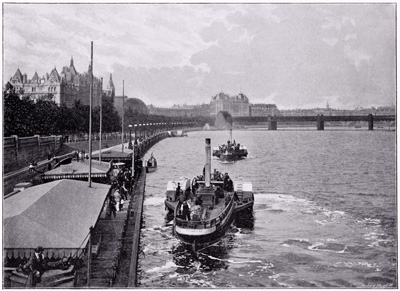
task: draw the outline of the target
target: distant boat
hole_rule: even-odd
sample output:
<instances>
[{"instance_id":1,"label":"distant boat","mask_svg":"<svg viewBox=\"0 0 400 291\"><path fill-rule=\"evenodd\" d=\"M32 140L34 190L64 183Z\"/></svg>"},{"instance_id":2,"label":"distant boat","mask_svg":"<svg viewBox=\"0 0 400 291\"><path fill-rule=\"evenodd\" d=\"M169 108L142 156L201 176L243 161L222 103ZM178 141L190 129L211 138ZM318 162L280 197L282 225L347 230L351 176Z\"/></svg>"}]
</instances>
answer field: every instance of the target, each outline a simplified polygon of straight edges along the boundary
<instances>
[{"instance_id":1,"label":"distant boat","mask_svg":"<svg viewBox=\"0 0 400 291\"><path fill-rule=\"evenodd\" d=\"M236 144L236 140L232 142L232 129L230 129L230 138L227 142L227 144L221 145L218 147L213 148L213 156L219 157L218 158L222 161L235 161L247 157L248 153L247 148L242 145L239 143Z\"/></svg>"},{"instance_id":2,"label":"distant boat","mask_svg":"<svg viewBox=\"0 0 400 291\"><path fill-rule=\"evenodd\" d=\"M199 247L214 243L222 238L234 219L236 213L245 209L252 209L254 202L254 197L252 191L252 184L249 182L242 182L234 183L229 177L227 173L224 175L215 170L213 176L211 173L211 141L207 137L206 142L206 164L204 168L203 175L194 178L190 184L190 179L186 178L182 178L177 182L168 181L165 204L167 209L173 213L173 232L176 237L186 244L190 244L195 251ZM180 188L177 192L178 183ZM190 214L188 208L191 208Z\"/></svg>"},{"instance_id":3,"label":"distant boat","mask_svg":"<svg viewBox=\"0 0 400 291\"><path fill-rule=\"evenodd\" d=\"M184 137L188 136L186 132L183 130L170 130L172 131L168 131L169 136L172 137Z\"/></svg>"},{"instance_id":4,"label":"distant boat","mask_svg":"<svg viewBox=\"0 0 400 291\"><path fill-rule=\"evenodd\" d=\"M146 171L147 173L154 172L157 168L157 161L154 157L152 152L150 159L149 157L149 159L146 164Z\"/></svg>"}]
</instances>

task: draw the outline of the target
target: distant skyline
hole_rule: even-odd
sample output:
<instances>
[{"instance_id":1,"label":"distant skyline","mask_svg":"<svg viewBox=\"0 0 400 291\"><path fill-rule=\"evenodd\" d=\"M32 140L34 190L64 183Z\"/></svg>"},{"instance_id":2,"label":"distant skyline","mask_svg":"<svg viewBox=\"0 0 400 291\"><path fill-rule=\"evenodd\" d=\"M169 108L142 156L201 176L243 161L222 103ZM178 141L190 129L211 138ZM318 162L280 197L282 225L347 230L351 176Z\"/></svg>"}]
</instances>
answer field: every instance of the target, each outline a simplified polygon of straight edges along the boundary
<instances>
[{"instance_id":1,"label":"distant skyline","mask_svg":"<svg viewBox=\"0 0 400 291\"><path fill-rule=\"evenodd\" d=\"M3 86L12 77L18 68L31 79L36 71L40 77L50 72L55 66L60 74L63 66L68 66L72 56L78 73L86 72L90 62L90 41L94 42L94 76L104 79L104 89L112 73L117 95L122 95L122 83L124 79L126 96L143 100L146 104L161 107L169 107L175 104L196 104L209 103L212 96L222 92L232 95L243 93L247 95L251 103L274 103L281 109L325 108L328 101L330 108L353 109L357 107L388 106L396 103L396 40L395 3L325 4L249 4L245 3L217 4L127 4L123 3L73 4L3 3Z\"/></svg>"}]
</instances>

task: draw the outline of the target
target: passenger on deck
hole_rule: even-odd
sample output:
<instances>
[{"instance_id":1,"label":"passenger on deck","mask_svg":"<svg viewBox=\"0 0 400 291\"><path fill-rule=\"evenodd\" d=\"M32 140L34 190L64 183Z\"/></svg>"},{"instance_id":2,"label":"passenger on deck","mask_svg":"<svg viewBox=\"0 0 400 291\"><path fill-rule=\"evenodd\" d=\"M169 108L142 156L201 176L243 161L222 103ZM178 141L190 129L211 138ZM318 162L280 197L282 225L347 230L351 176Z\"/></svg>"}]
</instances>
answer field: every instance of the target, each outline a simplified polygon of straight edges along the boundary
<instances>
[{"instance_id":1,"label":"passenger on deck","mask_svg":"<svg viewBox=\"0 0 400 291\"><path fill-rule=\"evenodd\" d=\"M190 215L190 208L191 210L190 204L186 201L185 200L182 204L181 209L181 214L182 212L183 219L187 219L189 221L191 220Z\"/></svg>"},{"instance_id":2,"label":"passenger on deck","mask_svg":"<svg viewBox=\"0 0 400 291\"><path fill-rule=\"evenodd\" d=\"M232 191L234 190L233 182L229 177L228 182L228 187L227 191L231 192Z\"/></svg>"},{"instance_id":3,"label":"passenger on deck","mask_svg":"<svg viewBox=\"0 0 400 291\"><path fill-rule=\"evenodd\" d=\"M202 207L203 206L198 205L197 203L192 209L192 215L193 221L199 221L201 217Z\"/></svg>"},{"instance_id":4,"label":"passenger on deck","mask_svg":"<svg viewBox=\"0 0 400 291\"><path fill-rule=\"evenodd\" d=\"M176 201L180 198L181 190L180 183L178 182L176 189L175 197L175 201Z\"/></svg>"},{"instance_id":5,"label":"passenger on deck","mask_svg":"<svg viewBox=\"0 0 400 291\"><path fill-rule=\"evenodd\" d=\"M216 197L218 198L222 198L224 197L224 193L222 189L220 188L222 187L217 186L217 187L215 191Z\"/></svg>"},{"instance_id":6,"label":"passenger on deck","mask_svg":"<svg viewBox=\"0 0 400 291\"><path fill-rule=\"evenodd\" d=\"M203 202L202 198L200 197L202 196L198 196L197 198L196 196L195 205L199 205L202 206Z\"/></svg>"}]
</instances>

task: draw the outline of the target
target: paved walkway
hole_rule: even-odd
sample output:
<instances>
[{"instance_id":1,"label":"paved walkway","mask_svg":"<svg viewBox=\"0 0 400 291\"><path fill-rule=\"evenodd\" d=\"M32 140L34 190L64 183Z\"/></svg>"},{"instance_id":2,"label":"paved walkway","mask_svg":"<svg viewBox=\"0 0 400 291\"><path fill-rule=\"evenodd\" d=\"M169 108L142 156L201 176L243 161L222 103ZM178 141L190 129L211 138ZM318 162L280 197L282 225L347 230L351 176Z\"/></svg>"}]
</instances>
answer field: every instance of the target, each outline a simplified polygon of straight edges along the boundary
<instances>
[{"instance_id":1,"label":"paved walkway","mask_svg":"<svg viewBox=\"0 0 400 291\"><path fill-rule=\"evenodd\" d=\"M116 211L116 217L108 217L107 210L108 203L107 202L96 225L96 236L101 235L101 244L97 255L93 255L92 261L91 278L90 287L109 287L114 275L116 271L115 266L118 266L118 260L120 256L120 250L122 247L124 236L124 225L130 220L127 220L128 212L128 205L131 200L135 201L135 197L130 197L124 204L123 211Z\"/></svg>"},{"instance_id":2,"label":"paved walkway","mask_svg":"<svg viewBox=\"0 0 400 291\"><path fill-rule=\"evenodd\" d=\"M123 210L116 213L116 218L109 218L106 212L107 204L103 209L96 228L97 235L101 235L102 239L98 254L93 256L91 274L91 287L127 287L132 273L136 274L136 264L134 267L135 270L130 270L132 267L131 261L137 259L137 254L132 253L138 250L134 250L134 241L139 239L135 236L135 231L139 233L141 228L135 230L135 224L138 221L136 216L141 213L140 202L143 195L145 184L145 174L142 174L134 186L133 193L124 204Z\"/></svg>"}]
</instances>

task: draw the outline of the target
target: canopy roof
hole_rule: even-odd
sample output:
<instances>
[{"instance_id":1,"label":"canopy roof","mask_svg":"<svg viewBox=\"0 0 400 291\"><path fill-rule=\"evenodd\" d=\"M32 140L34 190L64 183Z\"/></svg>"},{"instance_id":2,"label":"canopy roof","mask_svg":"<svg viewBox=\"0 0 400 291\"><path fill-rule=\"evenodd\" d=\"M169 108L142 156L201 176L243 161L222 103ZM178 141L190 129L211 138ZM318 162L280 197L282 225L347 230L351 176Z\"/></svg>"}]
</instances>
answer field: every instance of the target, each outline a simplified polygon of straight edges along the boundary
<instances>
[{"instance_id":1,"label":"canopy roof","mask_svg":"<svg viewBox=\"0 0 400 291\"><path fill-rule=\"evenodd\" d=\"M80 161L81 162L73 161L68 164L61 164L56 168L45 173L41 177L45 180L67 179L82 178L87 178L89 174L89 164L88 160ZM99 163L99 161L92 161L92 169L91 174L92 178L98 178L107 177L107 174L110 169L109 163L103 162Z\"/></svg>"},{"instance_id":2,"label":"canopy roof","mask_svg":"<svg viewBox=\"0 0 400 291\"><path fill-rule=\"evenodd\" d=\"M128 149L124 152L113 150L103 151L101 155L102 162L103 161L112 161L110 160L119 161L131 161L132 159L133 151ZM96 155L92 155L93 160L94 159L98 159L98 156Z\"/></svg>"},{"instance_id":3,"label":"canopy roof","mask_svg":"<svg viewBox=\"0 0 400 291\"><path fill-rule=\"evenodd\" d=\"M29 188L19 193L8 198L3 201L3 249L30 249L35 248L40 245L47 249L78 249L84 247L88 238L87 235L91 226L95 226L97 220L100 214L110 186L103 184L93 183L89 188L87 182L72 180L58 180Z\"/></svg>"}]
</instances>

